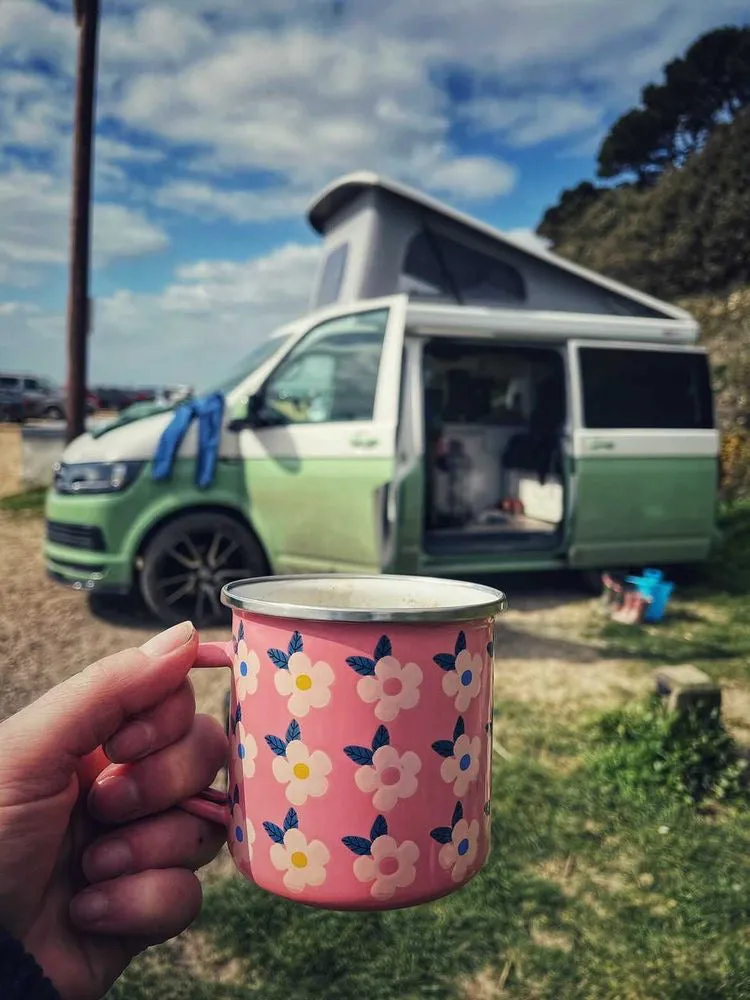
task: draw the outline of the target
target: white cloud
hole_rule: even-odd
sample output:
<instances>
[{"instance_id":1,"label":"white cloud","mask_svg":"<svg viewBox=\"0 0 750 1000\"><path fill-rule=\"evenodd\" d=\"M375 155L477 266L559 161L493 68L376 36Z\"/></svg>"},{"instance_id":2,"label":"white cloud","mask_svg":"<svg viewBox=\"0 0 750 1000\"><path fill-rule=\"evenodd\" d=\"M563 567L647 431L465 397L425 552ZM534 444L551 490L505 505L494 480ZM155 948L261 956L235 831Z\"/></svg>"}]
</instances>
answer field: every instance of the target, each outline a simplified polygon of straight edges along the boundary
<instances>
[{"instance_id":1,"label":"white cloud","mask_svg":"<svg viewBox=\"0 0 750 1000\"><path fill-rule=\"evenodd\" d=\"M313 194L312 189L299 192L285 186L280 186L265 190L227 190L209 183L186 180L167 183L155 193L155 203L162 207L205 218L226 218L236 222L269 221L291 217L299 217L305 210Z\"/></svg>"},{"instance_id":2,"label":"white cloud","mask_svg":"<svg viewBox=\"0 0 750 1000\"><path fill-rule=\"evenodd\" d=\"M542 250L547 251L551 249L552 245L551 241L545 238L541 237L533 230L525 228L517 228L504 231L504 235L523 247L533 250Z\"/></svg>"},{"instance_id":3,"label":"white cloud","mask_svg":"<svg viewBox=\"0 0 750 1000\"><path fill-rule=\"evenodd\" d=\"M204 260L178 268L172 281L158 294L139 294L126 288L94 301L94 328L90 342L90 383L190 382L203 386L235 365L246 352L272 330L306 311L319 255L318 247L291 243L264 255L244 261ZM60 380L63 376L65 323L63 311L50 313L20 301L0 302L0 355L16 368L42 369Z\"/></svg>"},{"instance_id":4,"label":"white cloud","mask_svg":"<svg viewBox=\"0 0 750 1000\"><path fill-rule=\"evenodd\" d=\"M41 278L36 267L66 263L68 255L70 192L68 186L49 174L16 168L0 175L0 284L30 285ZM94 262L102 265L117 259L155 252L165 248L168 240L165 232L146 219L141 213L117 204L97 203L93 215Z\"/></svg>"},{"instance_id":5,"label":"white cloud","mask_svg":"<svg viewBox=\"0 0 750 1000\"><path fill-rule=\"evenodd\" d=\"M471 199L486 199L503 195L513 189L517 179L517 171L509 165L489 157L477 156L464 156L440 163L427 173L425 179L428 185L438 191Z\"/></svg>"},{"instance_id":6,"label":"white cloud","mask_svg":"<svg viewBox=\"0 0 750 1000\"><path fill-rule=\"evenodd\" d=\"M499 134L508 145L520 148L534 146L551 139L556 139L600 129L603 109L576 95L564 96L546 93L516 99L483 97L468 103L460 110L475 134Z\"/></svg>"}]
</instances>

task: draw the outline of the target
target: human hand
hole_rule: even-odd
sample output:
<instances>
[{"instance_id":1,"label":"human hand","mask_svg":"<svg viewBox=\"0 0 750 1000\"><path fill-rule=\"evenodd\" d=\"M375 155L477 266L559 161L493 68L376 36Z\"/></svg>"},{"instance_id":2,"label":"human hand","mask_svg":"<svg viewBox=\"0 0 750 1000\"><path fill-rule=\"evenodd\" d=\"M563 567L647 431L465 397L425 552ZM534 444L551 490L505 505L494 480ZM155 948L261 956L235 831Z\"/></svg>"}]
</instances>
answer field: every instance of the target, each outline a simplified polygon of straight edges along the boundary
<instances>
[{"instance_id":1,"label":"human hand","mask_svg":"<svg viewBox=\"0 0 750 1000\"><path fill-rule=\"evenodd\" d=\"M217 720L195 713L194 695L187 674L199 655L199 636L188 622L159 634L144 645L106 657L46 693L42 698L0 725L0 926L25 945L66 1000L98 1000L140 950L178 934L196 917L201 905L201 887L193 871L213 858L223 842L225 831L174 806L211 783L226 757L226 736Z\"/></svg>"}]
</instances>

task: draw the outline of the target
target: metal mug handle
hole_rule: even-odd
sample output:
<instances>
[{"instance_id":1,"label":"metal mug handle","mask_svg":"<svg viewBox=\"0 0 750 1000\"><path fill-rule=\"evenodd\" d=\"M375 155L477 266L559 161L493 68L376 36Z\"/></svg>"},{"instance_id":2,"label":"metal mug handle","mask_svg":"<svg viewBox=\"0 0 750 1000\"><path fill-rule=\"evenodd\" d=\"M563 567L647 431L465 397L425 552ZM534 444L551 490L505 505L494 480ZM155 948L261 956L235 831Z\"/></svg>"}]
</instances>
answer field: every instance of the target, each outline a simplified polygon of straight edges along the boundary
<instances>
[{"instance_id":1,"label":"metal mug handle","mask_svg":"<svg viewBox=\"0 0 750 1000\"><path fill-rule=\"evenodd\" d=\"M230 813L225 793L213 788L208 788L199 793L178 803L178 807L184 811L215 823L227 829L230 821ZM231 641L226 642L209 642L200 644L193 668L204 669L231 667L233 662L233 647Z\"/></svg>"}]
</instances>

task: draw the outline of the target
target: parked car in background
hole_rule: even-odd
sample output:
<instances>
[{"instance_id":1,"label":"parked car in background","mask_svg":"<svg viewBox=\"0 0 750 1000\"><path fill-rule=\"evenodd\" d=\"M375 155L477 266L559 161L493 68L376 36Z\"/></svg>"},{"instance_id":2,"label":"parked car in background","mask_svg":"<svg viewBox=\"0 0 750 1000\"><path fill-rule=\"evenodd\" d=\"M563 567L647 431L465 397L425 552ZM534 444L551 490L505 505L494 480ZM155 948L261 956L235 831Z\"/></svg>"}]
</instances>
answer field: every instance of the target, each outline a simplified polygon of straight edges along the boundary
<instances>
[{"instance_id":1,"label":"parked car in background","mask_svg":"<svg viewBox=\"0 0 750 1000\"><path fill-rule=\"evenodd\" d=\"M23 405L21 392L19 388L2 384L2 380L0 377L0 422L12 422L17 423L23 421Z\"/></svg>"},{"instance_id":2,"label":"parked car in background","mask_svg":"<svg viewBox=\"0 0 750 1000\"><path fill-rule=\"evenodd\" d=\"M21 412L18 420L38 419L62 420L66 418L67 410L67 394L65 390L46 378L24 373L0 373L0 388L17 395L20 399ZM92 393L88 393L86 407L89 414L94 413L99 407L98 399Z\"/></svg>"}]
</instances>

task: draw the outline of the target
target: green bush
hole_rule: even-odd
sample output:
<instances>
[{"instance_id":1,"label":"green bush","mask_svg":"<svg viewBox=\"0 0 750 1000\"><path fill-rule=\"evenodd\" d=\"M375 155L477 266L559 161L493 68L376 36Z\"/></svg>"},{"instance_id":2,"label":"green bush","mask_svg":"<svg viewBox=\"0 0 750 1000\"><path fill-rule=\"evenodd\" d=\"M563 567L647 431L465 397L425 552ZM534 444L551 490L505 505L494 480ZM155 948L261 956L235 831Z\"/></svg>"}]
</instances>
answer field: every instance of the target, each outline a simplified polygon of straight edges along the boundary
<instances>
[{"instance_id":1,"label":"green bush","mask_svg":"<svg viewBox=\"0 0 750 1000\"><path fill-rule=\"evenodd\" d=\"M638 803L660 794L697 804L706 798L728 799L743 793L745 764L734 741L725 728L718 713L708 718L699 714L668 712L659 698L655 697L644 704L610 712L598 719L593 732L593 746L587 761L588 773L605 797L626 798Z\"/></svg>"}]
</instances>

